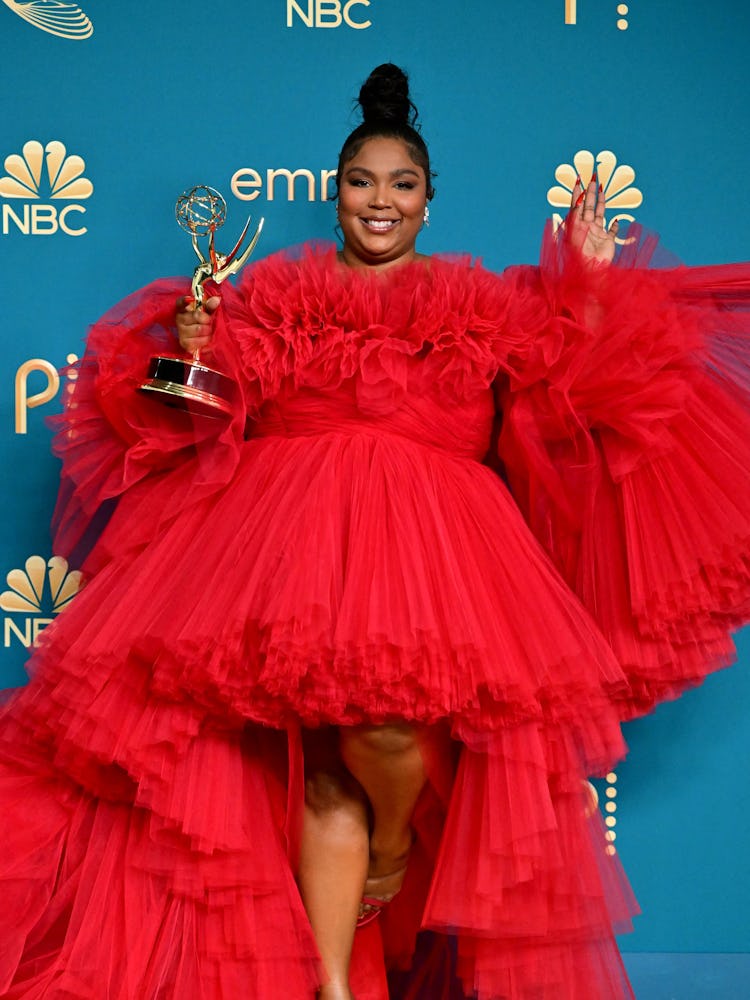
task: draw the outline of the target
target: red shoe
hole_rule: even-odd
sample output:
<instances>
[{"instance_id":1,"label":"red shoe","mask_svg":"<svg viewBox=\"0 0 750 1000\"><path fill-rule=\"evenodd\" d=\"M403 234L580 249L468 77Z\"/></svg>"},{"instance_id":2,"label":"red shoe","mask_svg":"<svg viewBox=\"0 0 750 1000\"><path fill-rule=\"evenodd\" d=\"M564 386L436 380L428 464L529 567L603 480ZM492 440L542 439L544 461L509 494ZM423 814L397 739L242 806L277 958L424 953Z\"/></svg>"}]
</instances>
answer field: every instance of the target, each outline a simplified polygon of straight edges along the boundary
<instances>
[{"instance_id":1,"label":"red shoe","mask_svg":"<svg viewBox=\"0 0 750 1000\"><path fill-rule=\"evenodd\" d=\"M356 926L358 930L378 918L385 908L400 891L405 876L407 865L387 875L370 877L366 881L366 886L374 883L395 882L396 886L393 890L382 894L364 893L360 904Z\"/></svg>"}]
</instances>

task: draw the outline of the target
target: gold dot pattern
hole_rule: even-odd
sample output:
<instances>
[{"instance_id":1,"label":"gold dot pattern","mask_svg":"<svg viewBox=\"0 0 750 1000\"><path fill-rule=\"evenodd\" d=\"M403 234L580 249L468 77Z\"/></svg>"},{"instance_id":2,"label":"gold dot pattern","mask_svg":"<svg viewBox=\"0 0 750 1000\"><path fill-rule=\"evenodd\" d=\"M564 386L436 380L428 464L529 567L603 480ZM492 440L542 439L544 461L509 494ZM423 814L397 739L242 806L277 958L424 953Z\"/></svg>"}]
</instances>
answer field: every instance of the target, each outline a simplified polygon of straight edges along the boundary
<instances>
[{"instance_id":1,"label":"gold dot pattern","mask_svg":"<svg viewBox=\"0 0 750 1000\"><path fill-rule=\"evenodd\" d=\"M617 835L615 829L616 825L617 797L617 774L613 771L606 774L606 788L604 794L606 800L605 807L606 816L605 818L607 847L606 852L610 855L616 854L616 850L615 843Z\"/></svg>"}]
</instances>

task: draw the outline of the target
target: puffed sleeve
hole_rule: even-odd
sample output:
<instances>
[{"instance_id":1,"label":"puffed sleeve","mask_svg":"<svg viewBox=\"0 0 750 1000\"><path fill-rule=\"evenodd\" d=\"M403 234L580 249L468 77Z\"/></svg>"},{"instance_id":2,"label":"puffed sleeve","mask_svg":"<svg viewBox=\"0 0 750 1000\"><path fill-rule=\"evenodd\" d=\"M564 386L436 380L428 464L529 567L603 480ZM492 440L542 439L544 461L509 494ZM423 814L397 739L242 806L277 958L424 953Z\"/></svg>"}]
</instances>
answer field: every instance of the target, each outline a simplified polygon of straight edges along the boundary
<instances>
[{"instance_id":1,"label":"puffed sleeve","mask_svg":"<svg viewBox=\"0 0 750 1000\"><path fill-rule=\"evenodd\" d=\"M632 688L623 707L623 718L649 711L657 701L674 697L735 657L731 632L749 619L750 597L750 265L648 269L655 243L632 235L615 266L589 265L566 241L547 232L539 268L518 268L508 272L517 305L510 322L511 348L498 392L503 421L498 447L512 491L529 524L571 586L597 620L629 676Z\"/></svg>"},{"instance_id":2,"label":"puffed sleeve","mask_svg":"<svg viewBox=\"0 0 750 1000\"><path fill-rule=\"evenodd\" d=\"M53 451L62 461L61 482L53 522L56 553L81 558L105 524L116 503L141 490L137 517L132 517L129 534L134 540L143 531L146 519L158 524L160 503L172 513L230 479L244 425L242 390L238 391L235 414L225 418L198 417L166 405L138 390L145 380L151 355L184 356L176 338L174 319L177 297L190 291L188 283L179 279L162 279L134 293L108 311L89 331L84 355L67 373L63 413L50 420L54 432ZM211 364L240 381L239 362L224 329L224 299L217 315ZM157 491L151 491L151 504L142 503L146 485L171 476L170 501L166 506ZM225 285L220 294L232 302L237 292Z\"/></svg>"}]
</instances>

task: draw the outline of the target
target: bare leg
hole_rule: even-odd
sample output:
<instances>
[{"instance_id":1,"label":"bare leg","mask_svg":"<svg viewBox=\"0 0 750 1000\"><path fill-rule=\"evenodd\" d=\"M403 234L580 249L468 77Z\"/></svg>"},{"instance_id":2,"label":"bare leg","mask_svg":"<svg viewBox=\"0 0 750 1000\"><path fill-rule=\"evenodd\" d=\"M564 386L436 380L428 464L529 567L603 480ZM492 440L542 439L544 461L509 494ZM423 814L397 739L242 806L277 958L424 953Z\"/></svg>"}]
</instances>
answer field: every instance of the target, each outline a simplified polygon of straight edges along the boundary
<instances>
[{"instance_id":1,"label":"bare leg","mask_svg":"<svg viewBox=\"0 0 750 1000\"><path fill-rule=\"evenodd\" d=\"M372 809L373 821L370 842L370 853L366 893L386 896L400 889L412 841L411 818L425 782L425 769L416 728L407 724L349 727L339 729L341 756L349 771L364 789Z\"/></svg>"},{"instance_id":2,"label":"bare leg","mask_svg":"<svg viewBox=\"0 0 750 1000\"><path fill-rule=\"evenodd\" d=\"M320 1000L353 1000L348 983L349 963L361 896L368 869L369 847L368 813L364 793L344 768L338 756L335 732L324 730L318 733L307 733L305 740L306 798L298 880L301 893L329 981L319 992Z\"/></svg>"}]
</instances>

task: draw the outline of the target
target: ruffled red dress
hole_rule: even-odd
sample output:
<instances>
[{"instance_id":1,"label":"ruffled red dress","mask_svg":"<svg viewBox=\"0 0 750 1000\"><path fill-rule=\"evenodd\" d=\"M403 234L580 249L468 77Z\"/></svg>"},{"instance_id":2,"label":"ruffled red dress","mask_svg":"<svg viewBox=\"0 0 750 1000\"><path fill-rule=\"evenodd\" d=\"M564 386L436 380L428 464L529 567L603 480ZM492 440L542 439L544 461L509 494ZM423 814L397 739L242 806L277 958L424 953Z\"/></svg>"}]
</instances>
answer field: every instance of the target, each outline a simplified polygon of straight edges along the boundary
<instances>
[{"instance_id":1,"label":"ruffled red dress","mask_svg":"<svg viewBox=\"0 0 750 1000\"><path fill-rule=\"evenodd\" d=\"M500 278L467 259L417 262L377 275L343 269L328 246L275 255L247 270L237 290L226 289L217 321L215 363L238 381L237 411L224 422L173 411L137 392L150 354L176 348L170 322L181 282L159 282L125 301L95 326L55 442L64 463L56 550L75 558L86 547L86 586L46 632L31 661L32 682L6 702L0 726L0 799L5 830L0 865L0 996L13 1000L218 1000L229 997L310 1000L324 976L294 878L304 784L301 728L405 720L450 730L456 759L428 758L429 781L414 816L416 839L404 888L378 921L358 933L351 976L358 1000L448 1000L611 1000L632 995L614 940L636 908L583 779L611 768L624 752L619 723L680 692L734 656L729 632L745 620L750 602L750 402L746 375L750 266L646 271L639 266L649 249L631 243L617 268L587 267L565 243L548 238L540 268L515 268Z\"/></svg>"}]
</instances>

